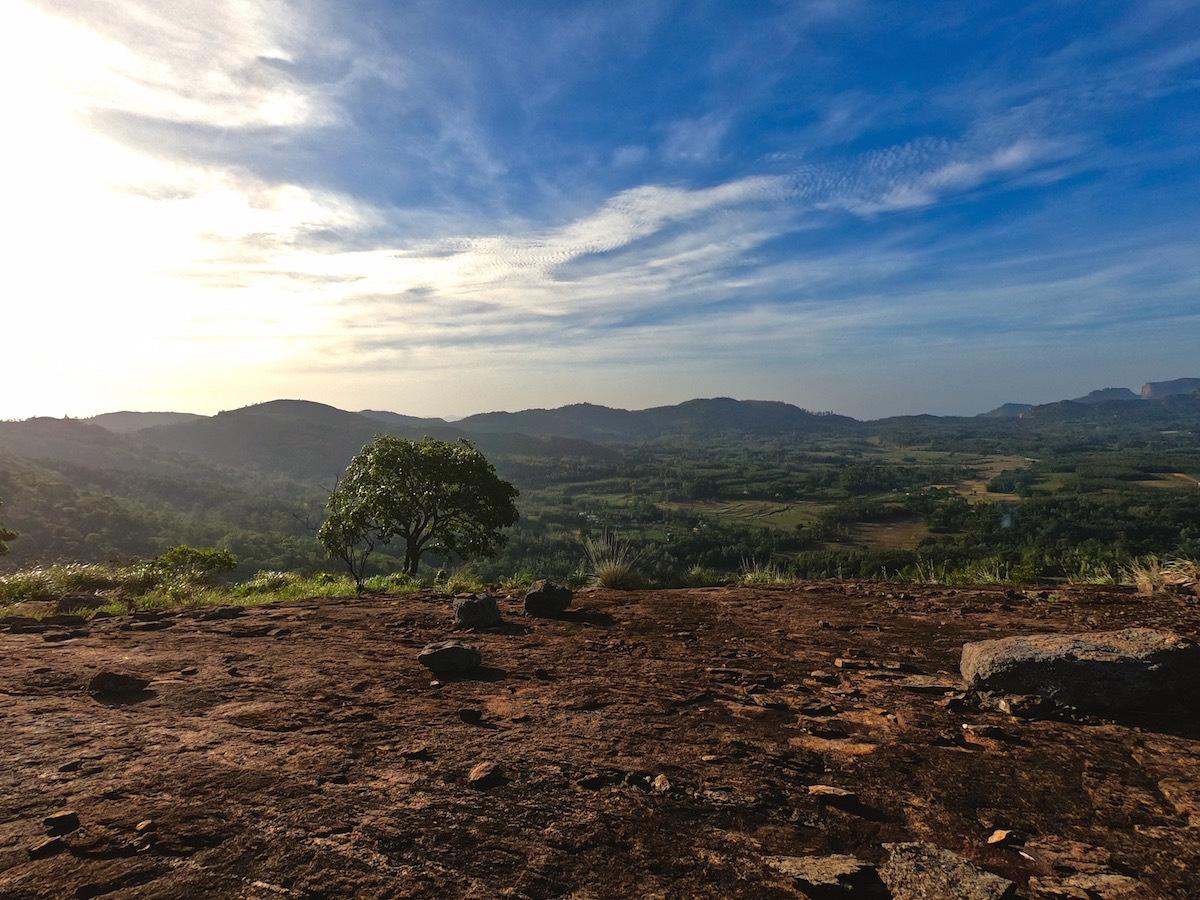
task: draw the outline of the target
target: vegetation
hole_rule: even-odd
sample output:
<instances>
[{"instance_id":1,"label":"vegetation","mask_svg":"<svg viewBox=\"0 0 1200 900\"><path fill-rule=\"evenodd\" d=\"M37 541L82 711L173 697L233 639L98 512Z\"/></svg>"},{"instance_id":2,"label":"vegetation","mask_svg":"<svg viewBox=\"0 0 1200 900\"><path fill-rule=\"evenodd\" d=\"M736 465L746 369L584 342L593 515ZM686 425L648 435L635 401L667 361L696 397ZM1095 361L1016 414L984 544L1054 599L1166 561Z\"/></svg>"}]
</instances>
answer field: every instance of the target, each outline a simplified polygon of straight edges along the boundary
<instances>
[{"instance_id":1,"label":"vegetation","mask_svg":"<svg viewBox=\"0 0 1200 900\"><path fill-rule=\"evenodd\" d=\"M492 464L469 442L450 443L429 438L417 441L382 435L367 444L352 461L328 501L328 516L317 535L330 555L346 564L358 589L362 591L370 553L398 537L404 548L402 572L415 576L425 553L468 558L492 554L505 542L502 529L512 526L519 518L515 503L518 492L512 485L498 477Z\"/></svg>"},{"instance_id":2,"label":"vegetation","mask_svg":"<svg viewBox=\"0 0 1200 900\"><path fill-rule=\"evenodd\" d=\"M54 564L87 563L130 572L177 544L222 548L237 558L236 569L215 573L213 591L272 572L303 581L338 569L366 591L377 577L430 579L440 572L493 584L537 577L582 578L612 568L616 582L679 585L826 577L975 581L1108 583L1132 581L1139 566L1200 558L1200 399L1123 404L1120 416L1104 405L1041 407L1022 419L897 419L865 424L808 417L802 433L702 431L710 411L697 411L679 432L607 441L594 421L584 431L592 441L494 434L478 435L488 457L468 445L388 436L375 461L352 466L334 491L314 471L336 471L355 454L341 448L377 426L325 407L319 418L272 430L290 407L253 418L232 413L214 418L221 440L183 442L198 426L189 422L155 444L81 423L52 420L0 424L0 488L7 525L22 533L0 565L0 571L45 570ZM477 486L454 495L461 523L438 534L407 515L454 483ZM462 456L424 469L419 447ZM605 562L615 540L633 563ZM427 471L419 484L394 473ZM489 517L470 521L471 508L489 508ZM371 489L385 483L386 507ZM324 448L308 456L304 440Z\"/></svg>"},{"instance_id":3,"label":"vegetation","mask_svg":"<svg viewBox=\"0 0 1200 900\"><path fill-rule=\"evenodd\" d=\"M13 541L19 536L16 532L6 528L0 524L0 557L9 552L8 543Z\"/></svg>"},{"instance_id":4,"label":"vegetation","mask_svg":"<svg viewBox=\"0 0 1200 900\"><path fill-rule=\"evenodd\" d=\"M636 567L641 555L632 545L619 539L615 534L606 531L597 538L587 537L584 541L584 550L588 561L590 577L596 585L617 590L630 590L642 585L643 579Z\"/></svg>"}]
</instances>

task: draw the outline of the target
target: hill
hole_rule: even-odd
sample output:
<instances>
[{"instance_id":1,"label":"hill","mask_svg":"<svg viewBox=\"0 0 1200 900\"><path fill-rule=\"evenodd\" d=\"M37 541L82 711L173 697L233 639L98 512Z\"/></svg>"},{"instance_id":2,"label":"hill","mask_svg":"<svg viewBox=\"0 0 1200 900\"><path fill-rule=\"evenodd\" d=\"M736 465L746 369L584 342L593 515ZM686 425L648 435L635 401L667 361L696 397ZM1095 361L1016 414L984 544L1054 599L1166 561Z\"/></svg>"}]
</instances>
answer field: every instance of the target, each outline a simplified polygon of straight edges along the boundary
<instances>
[{"instance_id":1,"label":"hill","mask_svg":"<svg viewBox=\"0 0 1200 900\"><path fill-rule=\"evenodd\" d=\"M987 412L978 414L977 418L1017 418L1035 408L1033 404L1019 403L1011 403L1006 403Z\"/></svg>"},{"instance_id":2,"label":"hill","mask_svg":"<svg viewBox=\"0 0 1200 900\"><path fill-rule=\"evenodd\" d=\"M1093 404L1126 401L1137 401L1143 399L1128 388L1118 387L1110 387L1091 391L1085 396L1074 399L1070 402L1086 404Z\"/></svg>"},{"instance_id":3,"label":"hill","mask_svg":"<svg viewBox=\"0 0 1200 900\"><path fill-rule=\"evenodd\" d=\"M589 404L576 404L553 409L532 409L516 412L495 412L469 416L454 424L468 433L513 432L535 435L573 436L590 440L628 442L672 436L713 437L720 435L769 435L806 434L845 431L857 426L857 420L833 414L817 414L789 404L773 401L741 401L728 398L693 399L680 404L633 411Z\"/></svg>"},{"instance_id":4,"label":"hill","mask_svg":"<svg viewBox=\"0 0 1200 900\"><path fill-rule=\"evenodd\" d=\"M162 425L177 424L204 418L198 414L173 412L146 412L120 411L97 415L85 420L88 423L97 425L116 433L127 434Z\"/></svg>"}]
</instances>

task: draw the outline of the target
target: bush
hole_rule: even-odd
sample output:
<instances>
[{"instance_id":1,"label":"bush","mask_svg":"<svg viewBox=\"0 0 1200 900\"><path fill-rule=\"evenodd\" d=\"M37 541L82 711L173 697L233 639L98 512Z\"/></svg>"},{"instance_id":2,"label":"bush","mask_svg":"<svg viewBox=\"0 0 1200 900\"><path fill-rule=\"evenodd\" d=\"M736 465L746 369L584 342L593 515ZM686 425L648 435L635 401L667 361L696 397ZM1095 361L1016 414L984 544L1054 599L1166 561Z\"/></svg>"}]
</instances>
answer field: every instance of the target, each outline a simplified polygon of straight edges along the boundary
<instances>
[{"instance_id":1,"label":"bush","mask_svg":"<svg viewBox=\"0 0 1200 900\"><path fill-rule=\"evenodd\" d=\"M240 583L234 587L233 592L239 596L246 596L259 593L272 593L295 584L300 580L297 573L272 571L260 571L252 578Z\"/></svg>"}]
</instances>

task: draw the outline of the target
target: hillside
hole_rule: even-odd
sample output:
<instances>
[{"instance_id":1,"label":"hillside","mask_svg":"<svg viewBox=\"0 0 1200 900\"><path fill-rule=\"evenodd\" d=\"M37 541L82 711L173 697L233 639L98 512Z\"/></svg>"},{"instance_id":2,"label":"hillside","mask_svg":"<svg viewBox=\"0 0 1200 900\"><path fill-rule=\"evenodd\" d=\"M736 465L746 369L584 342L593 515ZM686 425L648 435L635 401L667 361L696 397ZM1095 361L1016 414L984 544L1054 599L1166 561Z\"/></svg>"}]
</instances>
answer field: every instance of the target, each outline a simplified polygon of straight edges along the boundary
<instances>
[{"instance_id":1,"label":"hillside","mask_svg":"<svg viewBox=\"0 0 1200 900\"><path fill-rule=\"evenodd\" d=\"M0 651L6 660L2 718L8 764L0 768L0 895L7 897L609 897L791 898L809 896L798 874L854 856L863 884L845 897L886 897L875 873L894 842L927 841L1015 884L1018 897L1194 898L1200 864L1200 737L1183 718L1171 722L1025 717L999 712L962 693L958 670L964 642L1023 634L1155 626L1196 634L1197 612L1179 597L1148 600L1112 589L1029 592L830 582L785 588L583 593L560 619L526 618L517 599L501 599L505 626L473 634L454 629L447 597L428 594L138 615L80 624L0 624ZM415 659L423 644L464 639L482 651L483 667L472 674L434 679ZM81 689L100 670L148 678L148 691L112 700ZM65 809L79 821L48 839L43 819Z\"/></svg>"}]
</instances>

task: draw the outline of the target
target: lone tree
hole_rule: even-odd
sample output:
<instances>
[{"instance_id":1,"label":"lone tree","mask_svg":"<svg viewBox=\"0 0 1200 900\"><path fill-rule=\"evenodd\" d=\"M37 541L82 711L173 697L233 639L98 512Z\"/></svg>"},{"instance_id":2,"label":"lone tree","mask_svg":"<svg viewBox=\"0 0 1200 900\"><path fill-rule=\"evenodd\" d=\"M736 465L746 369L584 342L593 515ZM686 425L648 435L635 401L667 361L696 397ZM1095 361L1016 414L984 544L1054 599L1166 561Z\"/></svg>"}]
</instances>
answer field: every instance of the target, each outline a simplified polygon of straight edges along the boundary
<instances>
[{"instance_id":1,"label":"lone tree","mask_svg":"<svg viewBox=\"0 0 1200 900\"><path fill-rule=\"evenodd\" d=\"M0 524L0 556L7 554L9 550L7 544L18 537L18 533L6 528Z\"/></svg>"},{"instance_id":2,"label":"lone tree","mask_svg":"<svg viewBox=\"0 0 1200 900\"><path fill-rule=\"evenodd\" d=\"M317 535L329 554L345 563L355 580L357 590L362 590L368 557L377 548L399 538L404 544L404 572L415 575L425 552L466 557L493 554L506 540L501 531L517 522L516 488L496 475L493 465L467 440L452 443L426 438L417 442L384 435L369 442L352 461L329 498L326 519Z\"/></svg>"}]
</instances>

